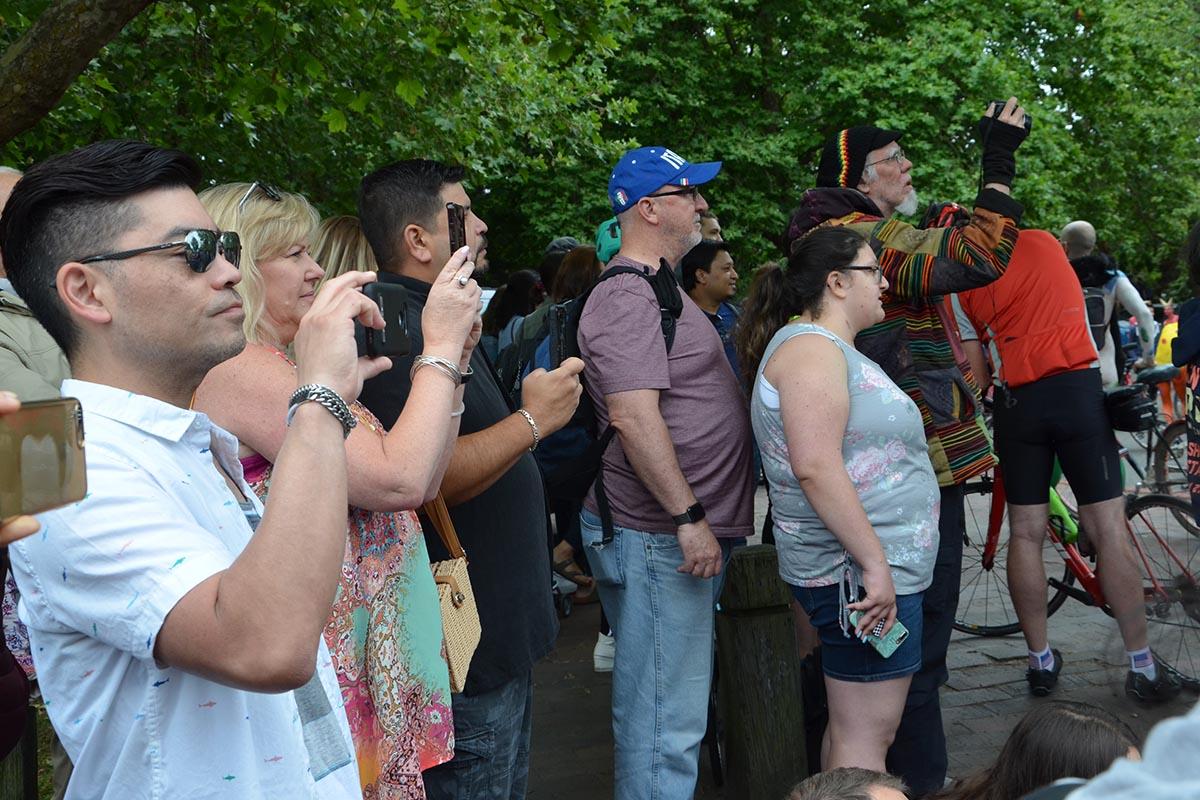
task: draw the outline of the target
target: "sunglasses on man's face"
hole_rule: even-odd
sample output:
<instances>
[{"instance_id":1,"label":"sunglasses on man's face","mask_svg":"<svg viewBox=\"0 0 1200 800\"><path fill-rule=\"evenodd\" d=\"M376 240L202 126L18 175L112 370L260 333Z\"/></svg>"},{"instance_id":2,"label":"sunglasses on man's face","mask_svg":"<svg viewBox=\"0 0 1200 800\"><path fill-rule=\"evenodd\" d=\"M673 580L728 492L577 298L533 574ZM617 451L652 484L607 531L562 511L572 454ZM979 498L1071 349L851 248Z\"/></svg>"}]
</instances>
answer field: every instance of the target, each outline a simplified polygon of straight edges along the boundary
<instances>
[{"instance_id":1,"label":"sunglasses on man's face","mask_svg":"<svg viewBox=\"0 0 1200 800\"><path fill-rule=\"evenodd\" d=\"M646 195L647 198L657 198L673 196L687 196L690 200L695 201L699 193L699 187L693 186L677 190L662 192Z\"/></svg>"},{"instance_id":2,"label":"sunglasses on man's face","mask_svg":"<svg viewBox=\"0 0 1200 800\"><path fill-rule=\"evenodd\" d=\"M206 273L220 252L235 268L240 265L241 245L239 235L235 232L229 231L222 233L214 230L198 229L186 232L183 240L155 245L114 253L90 256L77 262L83 264L95 262L125 260L144 253L174 249L182 247L188 267L195 273Z\"/></svg>"}]
</instances>

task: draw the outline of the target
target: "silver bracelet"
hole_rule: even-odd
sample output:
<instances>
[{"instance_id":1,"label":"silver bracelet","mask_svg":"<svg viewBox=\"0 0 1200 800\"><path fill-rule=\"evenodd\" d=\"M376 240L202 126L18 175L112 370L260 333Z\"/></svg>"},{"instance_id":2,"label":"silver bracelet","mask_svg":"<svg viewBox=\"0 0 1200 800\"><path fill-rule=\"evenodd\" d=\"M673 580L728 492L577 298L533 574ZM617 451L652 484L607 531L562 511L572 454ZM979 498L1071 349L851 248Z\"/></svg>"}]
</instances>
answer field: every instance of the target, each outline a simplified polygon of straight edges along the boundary
<instances>
[{"instance_id":1,"label":"silver bracelet","mask_svg":"<svg viewBox=\"0 0 1200 800\"><path fill-rule=\"evenodd\" d=\"M460 386L465 382L463 373L459 370L458 365L447 359L435 356L421 355L415 357L410 370L410 382L422 366L432 366L453 380L456 386ZM468 374L472 373L469 368Z\"/></svg>"},{"instance_id":2,"label":"silver bracelet","mask_svg":"<svg viewBox=\"0 0 1200 800\"><path fill-rule=\"evenodd\" d=\"M461 417L465 411L465 401L460 406L460 408L451 412L449 417L454 418Z\"/></svg>"},{"instance_id":3,"label":"silver bracelet","mask_svg":"<svg viewBox=\"0 0 1200 800\"><path fill-rule=\"evenodd\" d=\"M532 446L528 448L530 452L535 451L540 441L540 434L536 422L530 413L523 408L520 408L516 411L523 416L532 428L534 442Z\"/></svg>"},{"instance_id":4,"label":"silver bracelet","mask_svg":"<svg viewBox=\"0 0 1200 800\"><path fill-rule=\"evenodd\" d=\"M344 438L348 438L351 430L356 426L357 422L345 401L334 390L319 384L307 384L297 389L290 398L286 421L289 428L298 407L307 402L315 402L328 409L342 425L344 433Z\"/></svg>"}]
</instances>

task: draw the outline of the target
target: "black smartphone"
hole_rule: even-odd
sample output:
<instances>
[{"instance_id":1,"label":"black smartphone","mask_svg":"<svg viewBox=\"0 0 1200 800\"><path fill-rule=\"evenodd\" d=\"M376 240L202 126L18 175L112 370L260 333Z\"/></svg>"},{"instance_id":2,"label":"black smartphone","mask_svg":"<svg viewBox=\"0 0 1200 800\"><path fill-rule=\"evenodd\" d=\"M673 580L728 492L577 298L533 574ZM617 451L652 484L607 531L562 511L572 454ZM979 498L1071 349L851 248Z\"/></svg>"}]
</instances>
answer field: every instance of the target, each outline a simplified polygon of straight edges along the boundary
<instances>
[{"instance_id":1,"label":"black smartphone","mask_svg":"<svg viewBox=\"0 0 1200 800\"><path fill-rule=\"evenodd\" d=\"M451 255L467 244L466 237L466 209L463 205L455 203L446 203L450 249Z\"/></svg>"},{"instance_id":2,"label":"black smartphone","mask_svg":"<svg viewBox=\"0 0 1200 800\"><path fill-rule=\"evenodd\" d=\"M82 411L78 400L71 398L23 403L20 411L0 416L0 519L21 514L33 514L82 500L86 494L86 473Z\"/></svg>"},{"instance_id":3,"label":"black smartphone","mask_svg":"<svg viewBox=\"0 0 1200 800\"><path fill-rule=\"evenodd\" d=\"M358 355L374 357L385 356L392 357L408 355L411 345L407 323L408 294L404 286L376 281L363 286L363 293L377 304L385 322L385 327L381 329L369 328L356 321L355 328Z\"/></svg>"},{"instance_id":4,"label":"black smartphone","mask_svg":"<svg viewBox=\"0 0 1200 800\"><path fill-rule=\"evenodd\" d=\"M994 100L992 102L993 108L992 117L998 119L1004 108L1007 102L1006 100ZM1031 130L1032 118L1027 114L1023 114L1023 126L1027 132Z\"/></svg>"},{"instance_id":5,"label":"black smartphone","mask_svg":"<svg viewBox=\"0 0 1200 800\"><path fill-rule=\"evenodd\" d=\"M565 304L550 305L547 314L549 361L551 370L556 369L561 365L564 357L563 347L566 319L566 308Z\"/></svg>"}]
</instances>

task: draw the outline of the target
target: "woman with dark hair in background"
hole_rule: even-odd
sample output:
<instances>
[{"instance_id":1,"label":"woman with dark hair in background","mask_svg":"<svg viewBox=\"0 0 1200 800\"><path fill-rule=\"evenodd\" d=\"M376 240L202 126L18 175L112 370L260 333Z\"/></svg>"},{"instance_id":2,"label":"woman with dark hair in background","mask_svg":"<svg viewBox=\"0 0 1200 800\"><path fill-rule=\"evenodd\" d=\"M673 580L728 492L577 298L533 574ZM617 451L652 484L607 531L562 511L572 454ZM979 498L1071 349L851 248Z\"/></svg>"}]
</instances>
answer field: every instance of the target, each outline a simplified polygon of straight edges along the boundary
<instances>
[{"instance_id":1,"label":"woman with dark hair in background","mask_svg":"<svg viewBox=\"0 0 1200 800\"><path fill-rule=\"evenodd\" d=\"M514 336L525 316L529 314L544 300L546 293L537 272L530 270L521 270L510 275L508 281L493 297L483 315L483 335L480 343L494 364L500 352L513 342Z\"/></svg>"},{"instance_id":2,"label":"woman with dark hair in background","mask_svg":"<svg viewBox=\"0 0 1200 800\"><path fill-rule=\"evenodd\" d=\"M929 800L1009 800L1017 798L1060 779L1069 777L1089 779L1103 772L1119 757L1140 758L1137 738L1126 724L1108 712L1087 704L1052 701L1038 705L1016 725L992 767L957 781L948 789L933 796Z\"/></svg>"},{"instance_id":3,"label":"woman with dark hair in background","mask_svg":"<svg viewBox=\"0 0 1200 800\"><path fill-rule=\"evenodd\" d=\"M741 366L752 379L751 417L769 487L781 574L819 632L830 718L820 754L822 770L851 765L886 772L885 757L899 723L912 675L921 667L922 596L931 581L938 538L937 524L939 489L928 456L921 414L911 399L853 345L858 332L883 320L882 293L889 287L866 240L851 229L834 227L817 229L798 242L785 270L768 268L756 276L737 334ZM866 636L887 637L899 622L909 633L886 658L866 641Z\"/></svg>"}]
</instances>

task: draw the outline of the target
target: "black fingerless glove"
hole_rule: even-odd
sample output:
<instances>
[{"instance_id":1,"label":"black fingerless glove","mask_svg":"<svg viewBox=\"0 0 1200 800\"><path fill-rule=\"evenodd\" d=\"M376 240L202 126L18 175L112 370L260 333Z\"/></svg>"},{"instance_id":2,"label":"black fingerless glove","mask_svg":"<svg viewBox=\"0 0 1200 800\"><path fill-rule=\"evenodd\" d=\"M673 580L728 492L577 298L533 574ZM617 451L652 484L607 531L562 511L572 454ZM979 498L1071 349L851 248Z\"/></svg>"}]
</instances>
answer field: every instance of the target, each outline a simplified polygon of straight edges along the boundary
<instances>
[{"instance_id":1,"label":"black fingerless glove","mask_svg":"<svg viewBox=\"0 0 1200 800\"><path fill-rule=\"evenodd\" d=\"M982 167L983 184L996 183L1011 187L1016 172L1015 151L1029 134L1023 126L1016 126L1000 122L989 116L981 117L979 125L980 138L983 144Z\"/></svg>"}]
</instances>

